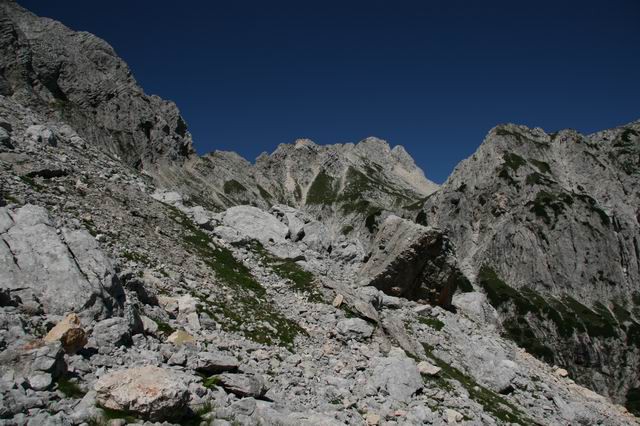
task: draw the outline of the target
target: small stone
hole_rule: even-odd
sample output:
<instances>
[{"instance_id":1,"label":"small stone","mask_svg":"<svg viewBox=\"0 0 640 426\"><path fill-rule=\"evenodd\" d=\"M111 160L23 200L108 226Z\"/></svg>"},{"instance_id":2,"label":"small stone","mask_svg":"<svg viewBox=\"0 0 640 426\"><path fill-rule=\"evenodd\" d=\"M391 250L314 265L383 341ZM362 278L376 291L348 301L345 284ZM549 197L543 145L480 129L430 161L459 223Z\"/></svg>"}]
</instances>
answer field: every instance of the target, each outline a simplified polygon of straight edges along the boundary
<instances>
[{"instance_id":1,"label":"small stone","mask_svg":"<svg viewBox=\"0 0 640 426\"><path fill-rule=\"evenodd\" d=\"M426 361L422 361L417 364L418 368L418 369L422 375L430 376L434 376L438 374L441 370L441 368L433 365Z\"/></svg>"},{"instance_id":2,"label":"small stone","mask_svg":"<svg viewBox=\"0 0 640 426\"><path fill-rule=\"evenodd\" d=\"M195 338L184 330L177 330L172 333L167 339L166 341L173 344L178 345L182 345L191 343L195 343Z\"/></svg>"},{"instance_id":3,"label":"small stone","mask_svg":"<svg viewBox=\"0 0 640 426\"><path fill-rule=\"evenodd\" d=\"M555 374L558 376L563 378L568 377L569 374L567 370L563 368L558 368L555 370Z\"/></svg>"},{"instance_id":4,"label":"small stone","mask_svg":"<svg viewBox=\"0 0 640 426\"><path fill-rule=\"evenodd\" d=\"M39 373L41 374L36 374L28 378L29 386L33 389L37 391L44 391L52 385L53 381L51 374L45 373Z\"/></svg>"},{"instance_id":5,"label":"small stone","mask_svg":"<svg viewBox=\"0 0 640 426\"><path fill-rule=\"evenodd\" d=\"M141 315L141 319L143 326L144 333L154 335L158 332L158 324L147 316Z\"/></svg>"},{"instance_id":6,"label":"small stone","mask_svg":"<svg viewBox=\"0 0 640 426\"><path fill-rule=\"evenodd\" d=\"M367 426L376 426L380 424L381 419L380 415L372 413L368 413L364 416Z\"/></svg>"},{"instance_id":7,"label":"small stone","mask_svg":"<svg viewBox=\"0 0 640 426\"><path fill-rule=\"evenodd\" d=\"M336 308L340 307L342 304L344 300L344 296L341 294L337 294L334 299L332 303L332 305Z\"/></svg>"},{"instance_id":8,"label":"small stone","mask_svg":"<svg viewBox=\"0 0 640 426\"><path fill-rule=\"evenodd\" d=\"M70 354L74 354L86 345L88 341L85 331L81 326L79 317L75 313L71 313L51 329L44 338L44 342L51 343L56 341L60 341L66 353Z\"/></svg>"},{"instance_id":9,"label":"small stone","mask_svg":"<svg viewBox=\"0 0 640 426\"><path fill-rule=\"evenodd\" d=\"M455 410L451 409L445 409L445 416L448 424L456 424L463 420L464 416L460 413Z\"/></svg>"}]
</instances>

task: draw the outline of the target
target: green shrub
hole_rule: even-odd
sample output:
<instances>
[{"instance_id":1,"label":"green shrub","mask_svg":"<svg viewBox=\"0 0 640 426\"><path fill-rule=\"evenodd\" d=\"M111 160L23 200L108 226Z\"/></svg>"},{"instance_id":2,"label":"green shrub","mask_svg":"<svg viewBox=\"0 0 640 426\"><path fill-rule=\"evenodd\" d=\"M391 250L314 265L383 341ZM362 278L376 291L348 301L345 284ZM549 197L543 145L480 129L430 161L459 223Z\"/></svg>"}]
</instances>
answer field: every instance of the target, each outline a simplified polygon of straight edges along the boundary
<instances>
[{"instance_id":1,"label":"green shrub","mask_svg":"<svg viewBox=\"0 0 640 426\"><path fill-rule=\"evenodd\" d=\"M337 200L337 187L333 177L328 174L323 170L321 170L312 183L308 191L306 199L306 204L311 205L331 205Z\"/></svg>"}]
</instances>

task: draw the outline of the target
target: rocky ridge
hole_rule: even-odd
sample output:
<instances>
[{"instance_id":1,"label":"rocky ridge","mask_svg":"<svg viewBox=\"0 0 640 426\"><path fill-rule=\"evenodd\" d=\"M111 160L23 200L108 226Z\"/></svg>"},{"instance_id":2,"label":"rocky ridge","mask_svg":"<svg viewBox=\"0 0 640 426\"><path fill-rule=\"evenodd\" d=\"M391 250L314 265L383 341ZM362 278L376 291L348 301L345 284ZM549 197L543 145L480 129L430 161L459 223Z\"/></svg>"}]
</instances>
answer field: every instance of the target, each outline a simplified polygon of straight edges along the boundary
<instances>
[{"instance_id":1,"label":"rocky ridge","mask_svg":"<svg viewBox=\"0 0 640 426\"><path fill-rule=\"evenodd\" d=\"M445 229L453 241L461 267L476 286L486 292L505 324L505 333L540 358L565 366L582 383L621 402L633 400L639 384L638 368L640 360L639 279L640 267L638 206L640 122L584 136L570 129L547 135L543 130L505 124L494 128L474 155L460 164L440 190L427 200L418 221Z\"/></svg>"}]
</instances>

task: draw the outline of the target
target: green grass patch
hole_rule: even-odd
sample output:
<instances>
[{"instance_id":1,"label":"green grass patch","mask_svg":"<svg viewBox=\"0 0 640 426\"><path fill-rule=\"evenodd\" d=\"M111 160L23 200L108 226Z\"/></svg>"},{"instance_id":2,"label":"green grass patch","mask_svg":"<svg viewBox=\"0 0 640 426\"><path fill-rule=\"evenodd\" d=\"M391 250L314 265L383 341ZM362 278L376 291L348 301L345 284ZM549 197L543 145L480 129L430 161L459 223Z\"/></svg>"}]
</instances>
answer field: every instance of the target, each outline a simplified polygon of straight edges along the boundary
<instances>
[{"instance_id":1,"label":"green grass patch","mask_svg":"<svg viewBox=\"0 0 640 426\"><path fill-rule=\"evenodd\" d=\"M437 331L440 331L445 325L443 322L436 318L427 317L423 316L419 316L417 321Z\"/></svg>"},{"instance_id":2,"label":"green grass patch","mask_svg":"<svg viewBox=\"0 0 640 426\"><path fill-rule=\"evenodd\" d=\"M39 192L44 191L45 187L37 182L32 178L28 176L19 176L20 180L29 186L33 189Z\"/></svg>"},{"instance_id":3,"label":"green grass patch","mask_svg":"<svg viewBox=\"0 0 640 426\"><path fill-rule=\"evenodd\" d=\"M259 256L262 263L273 271L277 275L291 283L291 288L295 291L305 294L310 302L319 303L325 302L320 291L319 291L313 274L305 270L292 259L282 259L275 256L270 253L257 241L252 241L248 246L251 250Z\"/></svg>"},{"instance_id":4,"label":"green grass patch","mask_svg":"<svg viewBox=\"0 0 640 426\"><path fill-rule=\"evenodd\" d=\"M265 200L269 201L274 198L273 197L267 190L260 185L257 185L258 190L260 194Z\"/></svg>"},{"instance_id":5,"label":"green grass patch","mask_svg":"<svg viewBox=\"0 0 640 426\"><path fill-rule=\"evenodd\" d=\"M306 200L306 205L331 205L336 201L337 197L338 186L333 177L328 174L323 170L321 170L312 183L307 193Z\"/></svg>"},{"instance_id":6,"label":"green grass patch","mask_svg":"<svg viewBox=\"0 0 640 426\"><path fill-rule=\"evenodd\" d=\"M552 174L550 165L546 162L535 159L531 159L527 160L535 167L537 168L539 172L547 174Z\"/></svg>"},{"instance_id":7,"label":"green grass patch","mask_svg":"<svg viewBox=\"0 0 640 426\"><path fill-rule=\"evenodd\" d=\"M346 235L350 234L353 230L354 229L352 225L346 225L342 227L341 232L342 235Z\"/></svg>"},{"instance_id":8,"label":"green grass patch","mask_svg":"<svg viewBox=\"0 0 640 426\"><path fill-rule=\"evenodd\" d=\"M514 153L506 153L502 155L504 161L503 166L517 172L519 168L526 165L527 161L522 157Z\"/></svg>"},{"instance_id":9,"label":"green grass patch","mask_svg":"<svg viewBox=\"0 0 640 426\"><path fill-rule=\"evenodd\" d=\"M208 235L202 231L184 214L172 206L168 206L170 217L182 226L185 232L183 236L183 245L213 270L217 278L230 292L231 300L220 298L211 302L202 294L193 294L201 301L200 310L223 325L225 329L243 334L246 337L259 343L270 345L277 344L289 349L293 348L295 337L300 334L304 334L304 330L296 323L282 315L266 298L266 291L255 279L246 266L234 258L232 252L226 248L215 245Z\"/></svg>"},{"instance_id":10,"label":"green grass patch","mask_svg":"<svg viewBox=\"0 0 640 426\"><path fill-rule=\"evenodd\" d=\"M72 381L68 375L64 375L57 379L57 389L64 394L67 398L80 399L85 396L86 392L82 390L78 384Z\"/></svg>"},{"instance_id":11,"label":"green grass patch","mask_svg":"<svg viewBox=\"0 0 640 426\"><path fill-rule=\"evenodd\" d=\"M94 237L98 236L98 231L96 226L94 222L88 219L81 219L82 223L89 233Z\"/></svg>"},{"instance_id":12,"label":"green grass patch","mask_svg":"<svg viewBox=\"0 0 640 426\"><path fill-rule=\"evenodd\" d=\"M506 336L512 340L532 354L550 363L554 362L555 354L545 344L545 331L535 331L530 321L535 321L542 325L545 320L552 323L559 337L572 341L574 334L587 334L593 338L619 338L621 329L618 321L607 307L600 303L596 303L592 309L572 298L567 295L560 300L552 297L545 298L531 288L516 289L509 286L503 281L491 267L485 265L481 268L478 278L479 285L485 290L490 304L510 317L502 321ZM627 326L622 328L627 332L627 343L633 345L640 341L640 325L634 322L629 322ZM630 314L625 310L626 318L630 318ZM619 312L615 315L619 317L623 314Z\"/></svg>"},{"instance_id":13,"label":"green grass patch","mask_svg":"<svg viewBox=\"0 0 640 426\"><path fill-rule=\"evenodd\" d=\"M160 331L163 335L168 336L172 334L175 330L171 325L163 321L158 319L152 318L152 320L156 323L158 327L158 331Z\"/></svg>"},{"instance_id":14,"label":"green grass patch","mask_svg":"<svg viewBox=\"0 0 640 426\"><path fill-rule=\"evenodd\" d=\"M565 211L566 207L572 205L574 201L570 194L562 193L554 193L542 190L538 192L534 200L527 203L530 207L530 211L549 225L555 222L560 215ZM553 219L550 215L550 211L553 215Z\"/></svg>"},{"instance_id":15,"label":"green grass patch","mask_svg":"<svg viewBox=\"0 0 640 426\"><path fill-rule=\"evenodd\" d=\"M596 214L600 219L603 226L609 226L611 222L610 218L604 210L600 207L595 199L586 194L574 194L576 198L583 202L591 212Z\"/></svg>"},{"instance_id":16,"label":"green grass patch","mask_svg":"<svg viewBox=\"0 0 640 426\"><path fill-rule=\"evenodd\" d=\"M150 263L150 259L145 255L140 253L127 250L124 250L121 254L123 258L132 261L139 263L143 263L147 265L151 264Z\"/></svg>"},{"instance_id":17,"label":"green grass patch","mask_svg":"<svg viewBox=\"0 0 640 426\"><path fill-rule=\"evenodd\" d=\"M248 190L241 183L233 179L224 182L223 186L223 190L225 194L230 195L246 192Z\"/></svg>"},{"instance_id":18,"label":"green grass patch","mask_svg":"<svg viewBox=\"0 0 640 426\"><path fill-rule=\"evenodd\" d=\"M532 174L527 175L525 182L528 185L532 185L549 186L555 182L544 175L540 173L536 172L530 173Z\"/></svg>"}]
</instances>

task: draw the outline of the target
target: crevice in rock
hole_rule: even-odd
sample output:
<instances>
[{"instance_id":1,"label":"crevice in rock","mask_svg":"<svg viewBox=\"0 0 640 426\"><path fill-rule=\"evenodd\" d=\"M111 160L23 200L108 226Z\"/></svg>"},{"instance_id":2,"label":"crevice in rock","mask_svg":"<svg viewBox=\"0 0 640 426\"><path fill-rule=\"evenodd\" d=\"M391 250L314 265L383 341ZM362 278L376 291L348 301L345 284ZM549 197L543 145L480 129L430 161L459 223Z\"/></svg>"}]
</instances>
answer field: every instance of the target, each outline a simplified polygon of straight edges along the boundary
<instances>
[{"instance_id":1,"label":"crevice in rock","mask_svg":"<svg viewBox=\"0 0 640 426\"><path fill-rule=\"evenodd\" d=\"M3 242L7 247L12 256L13 261L17 268L21 270L21 268L18 262L18 260L16 256L8 242L6 240L2 239Z\"/></svg>"}]
</instances>

